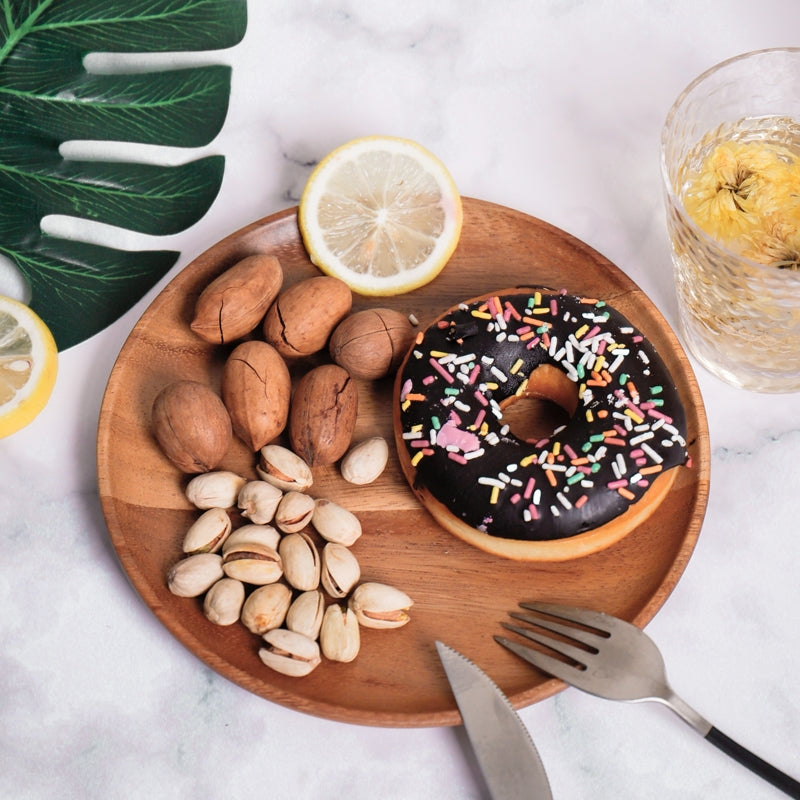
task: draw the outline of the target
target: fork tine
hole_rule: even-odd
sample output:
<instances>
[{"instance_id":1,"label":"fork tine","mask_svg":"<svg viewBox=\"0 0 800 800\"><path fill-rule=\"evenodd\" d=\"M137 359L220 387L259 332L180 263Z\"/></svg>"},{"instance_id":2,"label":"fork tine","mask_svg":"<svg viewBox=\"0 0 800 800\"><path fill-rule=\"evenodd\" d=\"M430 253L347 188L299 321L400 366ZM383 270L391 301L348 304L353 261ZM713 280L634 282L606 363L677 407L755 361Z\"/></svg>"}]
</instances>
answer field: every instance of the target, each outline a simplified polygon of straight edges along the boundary
<instances>
[{"instance_id":1,"label":"fork tine","mask_svg":"<svg viewBox=\"0 0 800 800\"><path fill-rule=\"evenodd\" d=\"M532 641L542 645L553 651L569 658L585 667L587 659L593 654L584 649L568 643L556 640L551 637L526 628L503 622L502 625L507 629L519 634Z\"/></svg>"},{"instance_id":2,"label":"fork tine","mask_svg":"<svg viewBox=\"0 0 800 800\"><path fill-rule=\"evenodd\" d=\"M605 613L584 608L573 607L557 604L534 601L526 601L519 604L522 608L547 614L603 631L610 633L621 621Z\"/></svg>"},{"instance_id":3,"label":"fork tine","mask_svg":"<svg viewBox=\"0 0 800 800\"><path fill-rule=\"evenodd\" d=\"M575 684L576 679L580 676L579 670L567 663L502 636L495 635L494 640L541 671L570 684Z\"/></svg>"},{"instance_id":4,"label":"fork tine","mask_svg":"<svg viewBox=\"0 0 800 800\"><path fill-rule=\"evenodd\" d=\"M529 623L541 628L564 636L593 648L596 652L597 646L608 639L607 634L593 632L558 623L551 618L544 618L530 614L525 614L517 612L511 612L510 616L521 621Z\"/></svg>"}]
</instances>

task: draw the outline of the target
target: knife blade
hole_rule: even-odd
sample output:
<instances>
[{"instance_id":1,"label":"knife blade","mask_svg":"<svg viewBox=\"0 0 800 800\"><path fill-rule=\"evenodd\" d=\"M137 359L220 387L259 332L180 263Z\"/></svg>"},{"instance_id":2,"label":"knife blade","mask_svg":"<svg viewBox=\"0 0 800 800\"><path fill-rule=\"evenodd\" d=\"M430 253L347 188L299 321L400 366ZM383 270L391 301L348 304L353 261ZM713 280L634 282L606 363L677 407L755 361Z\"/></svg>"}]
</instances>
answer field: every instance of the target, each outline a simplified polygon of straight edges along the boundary
<instances>
[{"instance_id":1,"label":"knife blade","mask_svg":"<svg viewBox=\"0 0 800 800\"><path fill-rule=\"evenodd\" d=\"M452 689L469 739L493 800L518 800L523 797L532 800L553 800L547 776L539 754L527 729L507 698L490 678L475 664L457 651L437 640L436 647Z\"/></svg>"}]
</instances>

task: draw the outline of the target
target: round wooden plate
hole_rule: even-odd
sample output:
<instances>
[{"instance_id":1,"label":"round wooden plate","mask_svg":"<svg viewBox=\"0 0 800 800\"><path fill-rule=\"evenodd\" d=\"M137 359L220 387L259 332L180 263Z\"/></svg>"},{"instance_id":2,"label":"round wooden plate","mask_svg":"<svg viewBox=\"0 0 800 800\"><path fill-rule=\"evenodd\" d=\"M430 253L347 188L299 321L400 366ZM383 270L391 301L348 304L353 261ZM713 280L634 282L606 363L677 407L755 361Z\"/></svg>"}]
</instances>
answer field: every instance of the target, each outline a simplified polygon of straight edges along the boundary
<instances>
[{"instance_id":1,"label":"round wooden plate","mask_svg":"<svg viewBox=\"0 0 800 800\"><path fill-rule=\"evenodd\" d=\"M161 453L149 430L152 399L165 384L180 378L205 381L217 388L227 349L202 343L188 328L196 298L210 280L244 256L258 252L276 254L285 269L285 286L318 273L303 251L294 208L257 221L225 238L187 266L157 297L131 332L110 375L100 415L97 447L99 492L111 538L121 563L141 597L176 638L217 672L259 696L296 710L349 723L405 727L459 724L460 718L433 643L439 638L482 666L518 708L539 701L565 687L533 669L493 641L501 623L522 599L537 599L593 607L644 625L654 616L680 578L695 545L706 508L710 463L707 424L695 376L672 330L642 291L607 259L565 232L509 208L464 198L464 229L457 249L445 270L427 286L403 296L375 299L355 297L354 308L384 305L417 316L421 327L458 301L507 286L534 284L605 299L627 316L655 345L671 371L686 407L691 468L682 468L658 513L617 544L597 554L566 562L519 563L488 555L440 529L412 495L394 454L384 474L370 487L349 486L334 467L318 470L310 493L337 501L359 515L365 533L352 548L362 567L362 579L388 582L406 591L415 600L411 622L400 630L363 630L360 656L349 665L325 661L306 678L288 678L266 668L257 656L260 640L242 626L216 627L203 617L201 600L176 598L166 589L165 574L180 556L183 534L196 515L182 494L187 480ZM380 434L392 443L391 379L370 384L360 382L359 418L354 440ZM221 466L254 477L255 456L236 441Z\"/></svg>"}]
</instances>

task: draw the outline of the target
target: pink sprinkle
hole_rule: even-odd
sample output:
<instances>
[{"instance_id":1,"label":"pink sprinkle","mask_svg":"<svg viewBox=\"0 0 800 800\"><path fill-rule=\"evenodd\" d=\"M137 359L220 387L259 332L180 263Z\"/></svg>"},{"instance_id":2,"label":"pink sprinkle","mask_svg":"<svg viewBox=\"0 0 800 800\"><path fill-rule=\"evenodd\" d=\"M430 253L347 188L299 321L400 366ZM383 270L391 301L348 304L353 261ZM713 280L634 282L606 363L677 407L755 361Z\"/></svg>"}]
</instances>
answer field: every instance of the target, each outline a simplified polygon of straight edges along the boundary
<instances>
[{"instance_id":1,"label":"pink sprinkle","mask_svg":"<svg viewBox=\"0 0 800 800\"><path fill-rule=\"evenodd\" d=\"M437 322L437 328L440 329L445 329L449 327L449 322L445 320L441 320Z\"/></svg>"},{"instance_id":2,"label":"pink sprinkle","mask_svg":"<svg viewBox=\"0 0 800 800\"><path fill-rule=\"evenodd\" d=\"M598 355L602 355L606 349L606 345L607 343L605 339L602 339L599 344L597 352Z\"/></svg>"},{"instance_id":3,"label":"pink sprinkle","mask_svg":"<svg viewBox=\"0 0 800 800\"><path fill-rule=\"evenodd\" d=\"M614 481L607 483L607 488L615 490L623 487L627 486L628 482L626 479L622 479Z\"/></svg>"},{"instance_id":4,"label":"pink sprinkle","mask_svg":"<svg viewBox=\"0 0 800 800\"><path fill-rule=\"evenodd\" d=\"M590 467L583 465L582 465L577 468L579 472L584 473L582 474L590 475L592 471Z\"/></svg>"},{"instance_id":5,"label":"pink sprinkle","mask_svg":"<svg viewBox=\"0 0 800 800\"><path fill-rule=\"evenodd\" d=\"M642 466L647 465L648 461L647 459L643 457L639 457L634 460L635 465L638 466Z\"/></svg>"},{"instance_id":6,"label":"pink sprinkle","mask_svg":"<svg viewBox=\"0 0 800 800\"><path fill-rule=\"evenodd\" d=\"M408 378L403 385L400 393L400 397L401 401L405 400L406 396L410 393L413 387L412 381Z\"/></svg>"},{"instance_id":7,"label":"pink sprinkle","mask_svg":"<svg viewBox=\"0 0 800 800\"><path fill-rule=\"evenodd\" d=\"M414 439L409 441L412 448L425 448L430 446L430 441L425 439Z\"/></svg>"},{"instance_id":8,"label":"pink sprinkle","mask_svg":"<svg viewBox=\"0 0 800 800\"><path fill-rule=\"evenodd\" d=\"M471 371L469 375L468 381L470 385L474 384L477 378L480 373L480 365L476 364Z\"/></svg>"},{"instance_id":9,"label":"pink sprinkle","mask_svg":"<svg viewBox=\"0 0 800 800\"><path fill-rule=\"evenodd\" d=\"M632 341L635 343L639 343L643 341L643 337L639 334L638 334L633 337Z\"/></svg>"},{"instance_id":10,"label":"pink sprinkle","mask_svg":"<svg viewBox=\"0 0 800 800\"><path fill-rule=\"evenodd\" d=\"M427 375L422 381L424 385L429 385L435 381L436 377L432 375Z\"/></svg>"},{"instance_id":11,"label":"pink sprinkle","mask_svg":"<svg viewBox=\"0 0 800 800\"><path fill-rule=\"evenodd\" d=\"M596 335L596 334L600 332L600 327L596 325L594 327L590 329L588 333L582 338L587 339L589 339Z\"/></svg>"},{"instance_id":12,"label":"pink sprinkle","mask_svg":"<svg viewBox=\"0 0 800 800\"><path fill-rule=\"evenodd\" d=\"M426 448L421 451L424 456L430 456L434 454L434 450L430 448Z\"/></svg>"},{"instance_id":13,"label":"pink sprinkle","mask_svg":"<svg viewBox=\"0 0 800 800\"><path fill-rule=\"evenodd\" d=\"M467 464L467 459L459 453L454 452L450 451L452 452L448 452L448 458L460 464Z\"/></svg>"},{"instance_id":14,"label":"pink sprinkle","mask_svg":"<svg viewBox=\"0 0 800 800\"><path fill-rule=\"evenodd\" d=\"M532 495L533 491L535 487L535 480L532 476L528 481L526 487L524 491L524 495L525 499L530 499Z\"/></svg>"},{"instance_id":15,"label":"pink sprinkle","mask_svg":"<svg viewBox=\"0 0 800 800\"><path fill-rule=\"evenodd\" d=\"M475 398L479 401L480 404L484 406L488 406L489 404L488 400L485 397L480 391L476 390L474 393Z\"/></svg>"},{"instance_id":16,"label":"pink sprinkle","mask_svg":"<svg viewBox=\"0 0 800 800\"><path fill-rule=\"evenodd\" d=\"M507 317L506 318L508 321L509 316L513 316L518 322L522 317L520 315L509 300L505 304Z\"/></svg>"},{"instance_id":17,"label":"pink sprinkle","mask_svg":"<svg viewBox=\"0 0 800 800\"><path fill-rule=\"evenodd\" d=\"M632 458L638 458L643 456L644 455L644 451L640 448L636 448L636 449L631 450L629 454Z\"/></svg>"},{"instance_id":18,"label":"pink sprinkle","mask_svg":"<svg viewBox=\"0 0 800 800\"><path fill-rule=\"evenodd\" d=\"M540 343L541 339L541 337L537 336L533 339L529 340L527 344L526 345L526 349L532 349Z\"/></svg>"},{"instance_id":19,"label":"pink sprinkle","mask_svg":"<svg viewBox=\"0 0 800 800\"><path fill-rule=\"evenodd\" d=\"M614 423L614 428L623 438L627 436L627 432L624 427L617 423L615 425Z\"/></svg>"},{"instance_id":20,"label":"pink sprinkle","mask_svg":"<svg viewBox=\"0 0 800 800\"><path fill-rule=\"evenodd\" d=\"M540 517L539 516L538 510L534 504L530 504L528 507L528 511L530 512L532 519L536 520Z\"/></svg>"},{"instance_id":21,"label":"pink sprinkle","mask_svg":"<svg viewBox=\"0 0 800 800\"><path fill-rule=\"evenodd\" d=\"M551 315L556 316L557 316L558 312L558 308L557 303L555 299L551 299L550 304L550 309Z\"/></svg>"},{"instance_id":22,"label":"pink sprinkle","mask_svg":"<svg viewBox=\"0 0 800 800\"><path fill-rule=\"evenodd\" d=\"M475 429L479 429L483 423L486 413L484 409L480 409L478 414L477 414L473 425Z\"/></svg>"},{"instance_id":23,"label":"pink sprinkle","mask_svg":"<svg viewBox=\"0 0 800 800\"><path fill-rule=\"evenodd\" d=\"M570 459L574 459L578 458L577 454L572 447L568 444L564 444L563 448L567 455Z\"/></svg>"},{"instance_id":24,"label":"pink sprinkle","mask_svg":"<svg viewBox=\"0 0 800 800\"><path fill-rule=\"evenodd\" d=\"M648 414L653 417L664 420L668 424L672 424L673 420L670 416L663 414L663 413L653 409L648 410Z\"/></svg>"},{"instance_id":25,"label":"pink sprinkle","mask_svg":"<svg viewBox=\"0 0 800 800\"><path fill-rule=\"evenodd\" d=\"M517 335L522 335L531 331L531 329L532 329L530 325L523 325L525 326L518 327L516 331Z\"/></svg>"},{"instance_id":26,"label":"pink sprinkle","mask_svg":"<svg viewBox=\"0 0 800 800\"><path fill-rule=\"evenodd\" d=\"M462 420L459 414L455 411L451 410L449 413L448 419L457 426L461 424Z\"/></svg>"},{"instance_id":27,"label":"pink sprinkle","mask_svg":"<svg viewBox=\"0 0 800 800\"><path fill-rule=\"evenodd\" d=\"M487 302L489 312L493 318L497 316L497 315L501 313L501 309L496 305L494 297L490 297Z\"/></svg>"},{"instance_id":28,"label":"pink sprinkle","mask_svg":"<svg viewBox=\"0 0 800 800\"><path fill-rule=\"evenodd\" d=\"M438 373L445 379L447 383L452 384L454 380L453 376L445 369L442 366L435 358L431 357L429 360L429 362Z\"/></svg>"},{"instance_id":29,"label":"pink sprinkle","mask_svg":"<svg viewBox=\"0 0 800 800\"><path fill-rule=\"evenodd\" d=\"M510 497L510 503L515 504L519 502L522 496L518 493L516 493Z\"/></svg>"}]
</instances>

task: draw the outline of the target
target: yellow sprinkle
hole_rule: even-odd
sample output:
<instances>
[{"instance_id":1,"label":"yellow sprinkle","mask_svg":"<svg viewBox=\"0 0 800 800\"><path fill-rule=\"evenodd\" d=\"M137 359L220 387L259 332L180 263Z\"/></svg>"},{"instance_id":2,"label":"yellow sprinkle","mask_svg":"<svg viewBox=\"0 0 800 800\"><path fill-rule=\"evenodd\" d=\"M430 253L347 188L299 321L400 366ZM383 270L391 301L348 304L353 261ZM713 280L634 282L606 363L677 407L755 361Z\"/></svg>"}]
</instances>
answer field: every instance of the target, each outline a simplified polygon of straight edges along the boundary
<instances>
[{"instance_id":1,"label":"yellow sprinkle","mask_svg":"<svg viewBox=\"0 0 800 800\"><path fill-rule=\"evenodd\" d=\"M524 363L522 359L518 358L512 366L510 370L511 374L516 374L523 365Z\"/></svg>"},{"instance_id":2,"label":"yellow sprinkle","mask_svg":"<svg viewBox=\"0 0 800 800\"><path fill-rule=\"evenodd\" d=\"M518 397L523 394L527 388L528 382L528 378L525 378L520 385L515 393ZM512 371L513 373L513 368Z\"/></svg>"},{"instance_id":3,"label":"yellow sprinkle","mask_svg":"<svg viewBox=\"0 0 800 800\"><path fill-rule=\"evenodd\" d=\"M410 430L413 432L417 432L422 430L424 426L420 423L412 425Z\"/></svg>"},{"instance_id":4,"label":"yellow sprinkle","mask_svg":"<svg viewBox=\"0 0 800 800\"><path fill-rule=\"evenodd\" d=\"M490 504L496 504L498 500L499 496L499 486L493 486L490 497Z\"/></svg>"},{"instance_id":5,"label":"yellow sprinkle","mask_svg":"<svg viewBox=\"0 0 800 800\"><path fill-rule=\"evenodd\" d=\"M412 457L411 462L412 466L416 466L419 462L424 456L423 452L420 450Z\"/></svg>"},{"instance_id":6,"label":"yellow sprinkle","mask_svg":"<svg viewBox=\"0 0 800 800\"><path fill-rule=\"evenodd\" d=\"M430 356L434 358L441 358L446 356L450 354L449 353L441 351L430 351Z\"/></svg>"},{"instance_id":7,"label":"yellow sprinkle","mask_svg":"<svg viewBox=\"0 0 800 800\"><path fill-rule=\"evenodd\" d=\"M479 310L474 310L471 312L472 316L482 319L492 319L492 315L487 312L477 311Z\"/></svg>"},{"instance_id":8,"label":"yellow sprinkle","mask_svg":"<svg viewBox=\"0 0 800 800\"><path fill-rule=\"evenodd\" d=\"M594 370L599 372L605 364L606 360L604 355L601 354L597 356L594 366Z\"/></svg>"},{"instance_id":9,"label":"yellow sprinkle","mask_svg":"<svg viewBox=\"0 0 800 800\"><path fill-rule=\"evenodd\" d=\"M580 339L589 329L589 328L588 324L585 324L579 328L575 333L575 338Z\"/></svg>"},{"instance_id":10,"label":"yellow sprinkle","mask_svg":"<svg viewBox=\"0 0 800 800\"><path fill-rule=\"evenodd\" d=\"M551 311L549 307L545 308L546 307L535 307L532 311L533 314L543 314L550 315Z\"/></svg>"},{"instance_id":11,"label":"yellow sprinkle","mask_svg":"<svg viewBox=\"0 0 800 800\"><path fill-rule=\"evenodd\" d=\"M536 291L534 295L534 305L537 306L541 304L541 293L537 291Z\"/></svg>"},{"instance_id":12,"label":"yellow sprinkle","mask_svg":"<svg viewBox=\"0 0 800 800\"><path fill-rule=\"evenodd\" d=\"M640 424L645 420L637 414L630 408L626 408L623 413L631 418L632 420L638 424Z\"/></svg>"},{"instance_id":13,"label":"yellow sprinkle","mask_svg":"<svg viewBox=\"0 0 800 800\"><path fill-rule=\"evenodd\" d=\"M488 423L485 422L481 425L480 434L483 438L487 435L489 430Z\"/></svg>"},{"instance_id":14,"label":"yellow sprinkle","mask_svg":"<svg viewBox=\"0 0 800 800\"><path fill-rule=\"evenodd\" d=\"M593 422L594 418L593 414L591 410L592 409L587 409L586 414L586 418L587 422Z\"/></svg>"},{"instance_id":15,"label":"yellow sprinkle","mask_svg":"<svg viewBox=\"0 0 800 800\"><path fill-rule=\"evenodd\" d=\"M401 409L404 411L407 411L411 404L409 400L405 399L401 405Z\"/></svg>"},{"instance_id":16,"label":"yellow sprinkle","mask_svg":"<svg viewBox=\"0 0 800 800\"><path fill-rule=\"evenodd\" d=\"M536 456L533 454L527 456L520 460L520 466L525 467L529 466L535 460Z\"/></svg>"},{"instance_id":17,"label":"yellow sprinkle","mask_svg":"<svg viewBox=\"0 0 800 800\"><path fill-rule=\"evenodd\" d=\"M498 389L498 384L495 382L488 382L486 385L488 389L493 390L493 391Z\"/></svg>"},{"instance_id":18,"label":"yellow sprinkle","mask_svg":"<svg viewBox=\"0 0 800 800\"><path fill-rule=\"evenodd\" d=\"M561 448L561 444L558 440L553 444L552 452L554 456L558 456L560 452Z\"/></svg>"}]
</instances>

